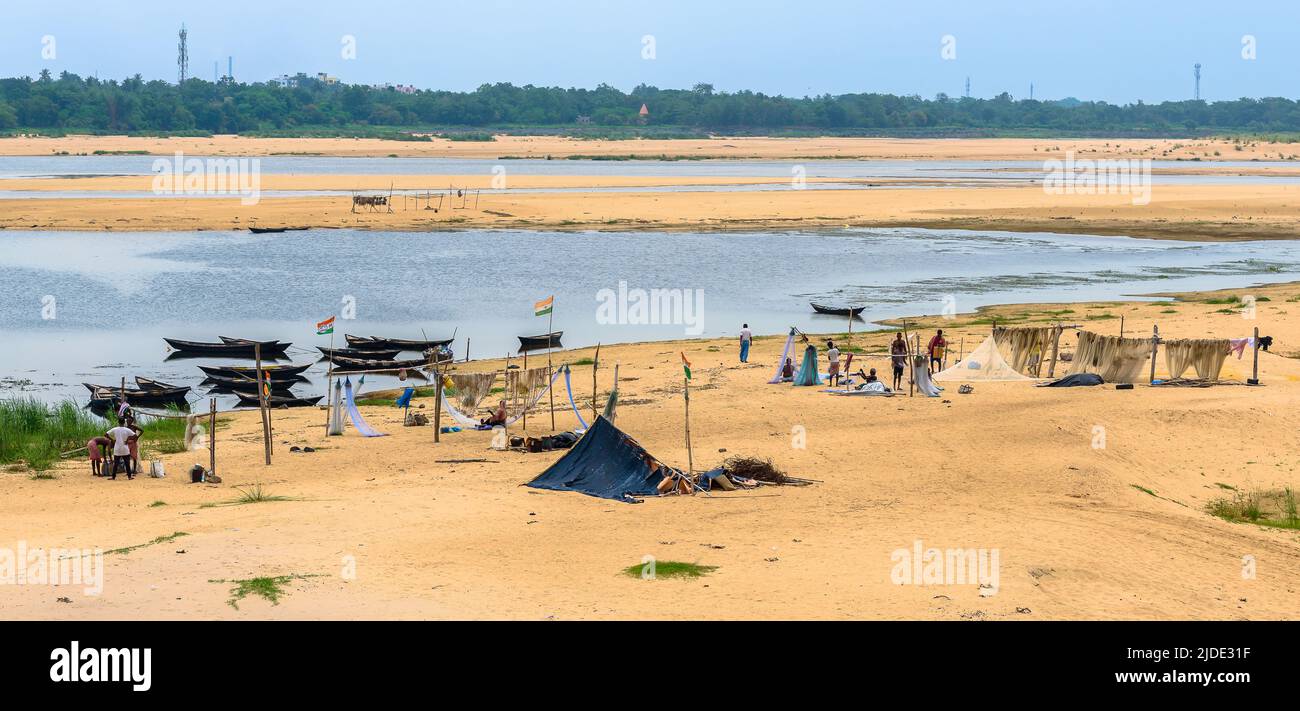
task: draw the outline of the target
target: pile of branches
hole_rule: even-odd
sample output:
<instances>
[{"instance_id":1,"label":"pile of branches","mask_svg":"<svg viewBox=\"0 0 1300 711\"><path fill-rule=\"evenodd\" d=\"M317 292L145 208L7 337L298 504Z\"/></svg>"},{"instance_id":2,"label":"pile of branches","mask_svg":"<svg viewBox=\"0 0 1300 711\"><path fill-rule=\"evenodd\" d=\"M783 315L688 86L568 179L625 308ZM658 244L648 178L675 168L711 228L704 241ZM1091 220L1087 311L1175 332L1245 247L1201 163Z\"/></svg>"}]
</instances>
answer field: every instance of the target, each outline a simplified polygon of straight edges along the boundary
<instances>
[{"instance_id":1,"label":"pile of branches","mask_svg":"<svg viewBox=\"0 0 1300 711\"><path fill-rule=\"evenodd\" d=\"M761 459L752 457L734 456L727 459L721 464L726 475L733 480L752 480L765 484L802 486L812 484L811 480L790 477L775 467L770 459Z\"/></svg>"}]
</instances>

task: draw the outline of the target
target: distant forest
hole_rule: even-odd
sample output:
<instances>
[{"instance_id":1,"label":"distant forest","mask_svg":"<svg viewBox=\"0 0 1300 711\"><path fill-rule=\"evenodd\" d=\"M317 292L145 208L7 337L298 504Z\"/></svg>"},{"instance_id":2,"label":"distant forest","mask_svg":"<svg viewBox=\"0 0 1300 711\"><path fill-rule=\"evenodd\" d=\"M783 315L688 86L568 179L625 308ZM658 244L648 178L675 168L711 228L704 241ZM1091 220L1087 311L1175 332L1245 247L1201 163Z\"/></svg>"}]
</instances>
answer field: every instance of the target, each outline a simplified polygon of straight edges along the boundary
<instances>
[{"instance_id":1,"label":"distant forest","mask_svg":"<svg viewBox=\"0 0 1300 711\"><path fill-rule=\"evenodd\" d=\"M409 138L411 131L441 126L463 140L491 140L485 129L525 132L528 128L577 135L699 136L711 132L783 134L896 135L984 135L1069 134L1177 136L1237 133L1283 133L1300 131L1300 103L1282 97L1215 102L1189 101L1123 105L1069 99L1056 101L1017 100L1005 93L990 99L905 96L869 93L793 98L746 91L722 92L705 83L686 89L663 89L642 85L627 93L606 85L588 89L486 84L471 92L423 90L407 94L394 89L330 83L299 74L295 86L189 79L182 86L162 81L144 81L139 75L122 81L85 78L66 72L54 78L47 70L41 76L0 79L0 128L2 132L180 134L239 133L253 135L386 135ZM644 103L649 115L638 113Z\"/></svg>"}]
</instances>

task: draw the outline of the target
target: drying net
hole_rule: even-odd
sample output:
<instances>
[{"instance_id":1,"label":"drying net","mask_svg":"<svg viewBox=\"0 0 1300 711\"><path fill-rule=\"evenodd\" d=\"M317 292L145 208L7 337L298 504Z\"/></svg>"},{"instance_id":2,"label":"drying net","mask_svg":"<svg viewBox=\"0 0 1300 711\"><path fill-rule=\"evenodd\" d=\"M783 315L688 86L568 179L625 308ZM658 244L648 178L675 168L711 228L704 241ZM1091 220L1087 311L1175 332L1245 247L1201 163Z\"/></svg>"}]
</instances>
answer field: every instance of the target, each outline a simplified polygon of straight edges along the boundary
<instances>
[{"instance_id":1,"label":"drying net","mask_svg":"<svg viewBox=\"0 0 1300 711\"><path fill-rule=\"evenodd\" d=\"M1161 342L1165 350L1166 363L1171 379L1179 379L1189 367L1194 369L1199 379L1208 380L1217 380L1231 347L1230 342L1226 339L1181 339Z\"/></svg>"},{"instance_id":2,"label":"drying net","mask_svg":"<svg viewBox=\"0 0 1300 711\"><path fill-rule=\"evenodd\" d=\"M789 334L781 355L777 362L775 373L771 380L768 380L769 384L774 384L782 382L782 372L784 364L787 358L791 357L793 344L797 332L792 328Z\"/></svg>"},{"instance_id":3,"label":"drying net","mask_svg":"<svg viewBox=\"0 0 1300 711\"><path fill-rule=\"evenodd\" d=\"M793 384L796 386L811 386L820 385L821 381L818 372L818 362L816 348L810 344L805 348L801 366L795 376Z\"/></svg>"},{"instance_id":4,"label":"drying net","mask_svg":"<svg viewBox=\"0 0 1300 711\"><path fill-rule=\"evenodd\" d=\"M1149 359L1152 343L1150 339L1122 338L1102 335L1087 331L1079 331L1078 342L1069 374L1093 373L1101 376L1104 381L1112 383L1134 383Z\"/></svg>"},{"instance_id":5,"label":"drying net","mask_svg":"<svg viewBox=\"0 0 1300 711\"><path fill-rule=\"evenodd\" d=\"M1019 373L1024 373L1027 367L1031 367L1035 373L1040 372L1041 365L1048 355L1055 340L1058 327L1025 328L1011 328L999 327L994 330L994 337L999 345L1010 348L1011 357L1008 361L1012 369Z\"/></svg>"},{"instance_id":6,"label":"drying net","mask_svg":"<svg viewBox=\"0 0 1300 711\"><path fill-rule=\"evenodd\" d=\"M932 381L931 376L927 367L927 356L923 355L915 355L913 363L913 381L918 392L929 397L936 397L940 396L942 389Z\"/></svg>"},{"instance_id":7,"label":"drying net","mask_svg":"<svg viewBox=\"0 0 1300 711\"><path fill-rule=\"evenodd\" d=\"M445 402L454 403L456 409L461 412L472 414L476 413L482 402L490 393L498 373L494 371L485 373L457 373L449 374L445 377L444 385L449 381L455 395L449 395L444 387L443 397Z\"/></svg>"},{"instance_id":8,"label":"drying net","mask_svg":"<svg viewBox=\"0 0 1300 711\"><path fill-rule=\"evenodd\" d=\"M989 336L986 340L955 364L933 376L934 381L964 382L969 381L1023 381L1032 379L1019 372L1008 363L998 348L997 341L993 336Z\"/></svg>"}]
</instances>

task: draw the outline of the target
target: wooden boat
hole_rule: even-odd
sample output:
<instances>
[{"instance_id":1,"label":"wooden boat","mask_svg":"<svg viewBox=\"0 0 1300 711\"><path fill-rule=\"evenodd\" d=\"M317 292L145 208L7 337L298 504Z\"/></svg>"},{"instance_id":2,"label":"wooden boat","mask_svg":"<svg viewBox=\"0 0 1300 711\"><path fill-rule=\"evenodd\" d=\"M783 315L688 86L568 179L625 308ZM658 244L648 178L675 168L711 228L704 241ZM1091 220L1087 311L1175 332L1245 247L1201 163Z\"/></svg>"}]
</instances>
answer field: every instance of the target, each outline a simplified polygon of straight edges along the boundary
<instances>
[{"instance_id":1,"label":"wooden boat","mask_svg":"<svg viewBox=\"0 0 1300 711\"><path fill-rule=\"evenodd\" d=\"M561 347L560 340L564 331L559 331L548 334L544 334L529 336L518 336L521 345L519 351L522 352L540 349L555 348Z\"/></svg>"},{"instance_id":2,"label":"wooden boat","mask_svg":"<svg viewBox=\"0 0 1300 711\"><path fill-rule=\"evenodd\" d=\"M288 231L301 231L309 229L309 227L301 226L297 227L248 227L249 231L254 234L259 234L282 233Z\"/></svg>"},{"instance_id":3,"label":"wooden boat","mask_svg":"<svg viewBox=\"0 0 1300 711\"><path fill-rule=\"evenodd\" d=\"M847 317L858 317L861 312L865 310L866 306L850 307L834 307L826 306L815 303L810 303L815 312L820 314Z\"/></svg>"},{"instance_id":4,"label":"wooden boat","mask_svg":"<svg viewBox=\"0 0 1300 711\"><path fill-rule=\"evenodd\" d=\"M234 376L209 374L203 383L212 386L211 390L220 390L228 392L238 389L256 389L256 382L251 374L247 376L239 375ZM287 391L296 384L305 381L300 376L285 380L270 380L270 386L273 391Z\"/></svg>"},{"instance_id":5,"label":"wooden boat","mask_svg":"<svg viewBox=\"0 0 1300 711\"><path fill-rule=\"evenodd\" d=\"M268 406L273 408L286 407L306 407L315 405L325 396L299 397L288 394L277 394L273 392L267 402ZM260 407L259 399L255 390L237 390L233 392L239 400L239 405L247 407Z\"/></svg>"},{"instance_id":6,"label":"wooden boat","mask_svg":"<svg viewBox=\"0 0 1300 711\"><path fill-rule=\"evenodd\" d=\"M336 356L332 360L337 370L387 370L416 369L427 365L428 361L422 358L418 359L399 360L387 359L361 359Z\"/></svg>"},{"instance_id":7,"label":"wooden boat","mask_svg":"<svg viewBox=\"0 0 1300 711\"><path fill-rule=\"evenodd\" d=\"M184 387L141 376L136 376L135 381L139 389L144 390L155 390L172 389Z\"/></svg>"},{"instance_id":8,"label":"wooden boat","mask_svg":"<svg viewBox=\"0 0 1300 711\"><path fill-rule=\"evenodd\" d=\"M90 391L92 405L97 401L108 403L118 402L124 394L129 404L144 406L186 405L187 401L186 397L192 388L187 386L156 389L135 389L82 383Z\"/></svg>"},{"instance_id":9,"label":"wooden boat","mask_svg":"<svg viewBox=\"0 0 1300 711\"><path fill-rule=\"evenodd\" d=\"M345 334L345 339L352 348L374 348L387 349L396 348L400 350L419 351L446 346L452 343L454 339L418 340L391 338L374 336L364 337Z\"/></svg>"},{"instance_id":10,"label":"wooden boat","mask_svg":"<svg viewBox=\"0 0 1300 711\"><path fill-rule=\"evenodd\" d=\"M424 359L426 363L431 361L439 363L444 362L451 362L454 356L449 353L445 352L440 349L428 349L423 352Z\"/></svg>"},{"instance_id":11,"label":"wooden boat","mask_svg":"<svg viewBox=\"0 0 1300 711\"><path fill-rule=\"evenodd\" d=\"M400 349L342 348L327 348L318 346L317 349L321 352L323 357L328 359L337 356L362 359L392 360L402 351Z\"/></svg>"},{"instance_id":12,"label":"wooden boat","mask_svg":"<svg viewBox=\"0 0 1300 711\"><path fill-rule=\"evenodd\" d=\"M162 339L178 352L190 355L242 356L253 357L255 353L254 343L249 341L213 342L198 342L169 338ZM271 341L261 346L261 352L263 356L277 356L282 355L292 343L283 343L276 341Z\"/></svg>"},{"instance_id":13,"label":"wooden boat","mask_svg":"<svg viewBox=\"0 0 1300 711\"><path fill-rule=\"evenodd\" d=\"M214 375L233 378L240 378L245 376L254 381L256 377L256 366L198 366L200 370L210 377ZM272 382L294 380L299 378L312 364L297 366L263 366L263 371Z\"/></svg>"}]
</instances>

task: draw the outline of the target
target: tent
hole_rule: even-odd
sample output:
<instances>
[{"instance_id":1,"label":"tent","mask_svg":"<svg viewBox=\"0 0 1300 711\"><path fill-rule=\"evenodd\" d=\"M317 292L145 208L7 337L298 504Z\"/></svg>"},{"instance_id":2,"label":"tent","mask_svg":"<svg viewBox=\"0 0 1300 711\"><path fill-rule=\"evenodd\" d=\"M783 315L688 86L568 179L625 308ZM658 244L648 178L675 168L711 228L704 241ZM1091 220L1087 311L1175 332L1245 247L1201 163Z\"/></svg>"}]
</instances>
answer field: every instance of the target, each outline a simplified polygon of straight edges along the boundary
<instances>
[{"instance_id":1,"label":"tent","mask_svg":"<svg viewBox=\"0 0 1300 711\"><path fill-rule=\"evenodd\" d=\"M932 376L933 381L948 382L1027 381L1034 379L1015 370L1005 359L999 349L995 338L990 335L981 344L952 366Z\"/></svg>"},{"instance_id":2,"label":"tent","mask_svg":"<svg viewBox=\"0 0 1300 711\"><path fill-rule=\"evenodd\" d=\"M637 497L656 495L656 488L665 477L677 471L661 463L602 415L598 417L583 437L562 457L526 486L534 488L561 491L576 491L592 496L635 503Z\"/></svg>"}]
</instances>

